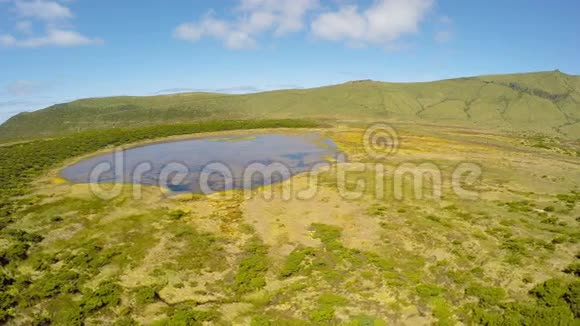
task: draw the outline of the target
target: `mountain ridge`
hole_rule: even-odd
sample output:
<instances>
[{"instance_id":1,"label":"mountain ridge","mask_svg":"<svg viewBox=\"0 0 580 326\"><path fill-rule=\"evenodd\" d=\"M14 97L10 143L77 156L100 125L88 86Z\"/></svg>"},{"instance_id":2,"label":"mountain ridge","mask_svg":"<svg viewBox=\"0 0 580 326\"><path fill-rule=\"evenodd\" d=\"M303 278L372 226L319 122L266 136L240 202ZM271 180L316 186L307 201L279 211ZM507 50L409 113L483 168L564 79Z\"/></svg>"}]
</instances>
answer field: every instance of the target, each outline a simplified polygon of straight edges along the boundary
<instances>
[{"instance_id":1,"label":"mountain ridge","mask_svg":"<svg viewBox=\"0 0 580 326\"><path fill-rule=\"evenodd\" d=\"M231 94L200 92L192 92L146 96L121 96L83 99L55 105L38 111L21 113L9 119L0 126L0 139L15 139L59 135L78 131L135 125L151 125L205 120L283 118L385 120L411 122L441 123L462 126L556 134L573 139L580 139L580 76L567 74L557 71L463 77L429 82L399 83L367 80L350 81L345 83L305 89L286 89L247 94Z\"/></svg>"}]
</instances>

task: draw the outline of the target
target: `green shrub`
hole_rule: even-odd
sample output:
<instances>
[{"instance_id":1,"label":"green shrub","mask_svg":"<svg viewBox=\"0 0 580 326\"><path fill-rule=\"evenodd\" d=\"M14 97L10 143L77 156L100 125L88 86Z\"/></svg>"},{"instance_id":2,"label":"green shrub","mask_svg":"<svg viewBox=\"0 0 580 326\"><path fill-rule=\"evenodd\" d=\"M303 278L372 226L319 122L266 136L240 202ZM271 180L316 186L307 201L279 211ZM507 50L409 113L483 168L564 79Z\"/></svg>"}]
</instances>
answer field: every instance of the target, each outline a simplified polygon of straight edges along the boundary
<instances>
[{"instance_id":1,"label":"green shrub","mask_svg":"<svg viewBox=\"0 0 580 326\"><path fill-rule=\"evenodd\" d=\"M387 258L381 257L378 254L370 252L368 252L364 254L364 255L371 264L372 264L380 270L384 272L392 271L395 267L395 263Z\"/></svg>"},{"instance_id":2,"label":"green shrub","mask_svg":"<svg viewBox=\"0 0 580 326\"><path fill-rule=\"evenodd\" d=\"M530 244L526 241L522 239L508 239L501 245L501 249L507 250L515 254L520 254L524 255L527 254L527 248Z\"/></svg>"},{"instance_id":3,"label":"green shrub","mask_svg":"<svg viewBox=\"0 0 580 326\"><path fill-rule=\"evenodd\" d=\"M310 228L314 231L314 238L320 239L322 243L328 244L339 240L341 236L342 228L325 224L313 223Z\"/></svg>"},{"instance_id":4,"label":"green shrub","mask_svg":"<svg viewBox=\"0 0 580 326\"><path fill-rule=\"evenodd\" d=\"M147 287L142 287L137 290L135 294L135 299L138 304L148 304L153 303L158 299L158 295L156 289L152 287L149 287L145 286Z\"/></svg>"},{"instance_id":5,"label":"green shrub","mask_svg":"<svg viewBox=\"0 0 580 326\"><path fill-rule=\"evenodd\" d=\"M12 262L20 261L26 259L28 250L30 247L29 243L19 242L12 245L6 249L2 252L0 252L0 265L4 266Z\"/></svg>"},{"instance_id":6,"label":"green shrub","mask_svg":"<svg viewBox=\"0 0 580 326\"><path fill-rule=\"evenodd\" d=\"M80 281L80 276L78 273L71 271L59 271L57 272L53 272L47 273L42 277L35 281L29 289L29 293L31 297L40 299L54 296L61 293L76 293L79 289Z\"/></svg>"},{"instance_id":7,"label":"green shrub","mask_svg":"<svg viewBox=\"0 0 580 326\"><path fill-rule=\"evenodd\" d=\"M185 211L181 210L176 210L169 212L169 214L168 215L170 219L175 220L179 220L188 215L187 214Z\"/></svg>"},{"instance_id":8,"label":"green shrub","mask_svg":"<svg viewBox=\"0 0 580 326\"><path fill-rule=\"evenodd\" d=\"M437 216L433 215L427 215L425 218L429 220L440 224L444 224L441 218Z\"/></svg>"},{"instance_id":9,"label":"green shrub","mask_svg":"<svg viewBox=\"0 0 580 326\"><path fill-rule=\"evenodd\" d=\"M382 320L378 319L378 318L366 315L360 315L352 318L347 324L349 326L383 326L388 325Z\"/></svg>"},{"instance_id":10,"label":"green shrub","mask_svg":"<svg viewBox=\"0 0 580 326\"><path fill-rule=\"evenodd\" d=\"M438 319L436 325L440 326L449 325L454 325L453 318L452 308L451 308L449 303L443 298L435 298L431 300L430 304L431 308L432 306L433 316Z\"/></svg>"},{"instance_id":11,"label":"green shrub","mask_svg":"<svg viewBox=\"0 0 580 326\"><path fill-rule=\"evenodd\" d=\"M534 296L539 299L541 303L547 306L555 306L562 305L564 301L564 295L568 292L568 288L564 281L557 279L550 279L536 286L529 292Z\"/></svg>"},{"instance_id":12,"label":"green shrub","mask_svg":"<svg viewBox=\"0 0 580 326\"><path fill-rule=\"evenodd\" d=\"M476 307L472 312L473 321L478 325L502 326L507 325L536 325L540 326L549 325L574 325L574 317L566 306L549 307L528 303L513 303L505 306L504 310L498 311L490 310L480 307Z\"/></svg>"},{"instance_id":13,"label":"green shrub","mask_svg":"<svg viewBox=\"0 0 580 326\"><path fill-rule=\"evenodd\" d=\"M559 194L556 196L559 200L568 204L575 204L577 200L580 200L580 193L574 191L569 194Z\"/></svg>"},{"instance_id":14,"label":"green shrub","mask_svg":"<svg viewBox=\"0 0 580 326\"><path fill-rule=\"evenodd\" d=\"M492 305L496 305L500 303L500 301L504 299L506 295L505 290L501 288L491 287L486 287L478 285L474 285L465 289L465 294L469 296L474 296L479 298L481 304Z\"/></svg>"},{"instance_id":15,"label":"green shrub","mask_svg":"<svg viewBox=\"0 0 580 326\"><path fill-rule=\"evenodd\" d=\"M417 286L416 287L416 291L419 296L423 299L427 299L432 297L436 297L442 294L444 291L443 289L435 285L431 284L421 284Z\"/></svg>"},{"instance_id":16,"label":"green shrub","mask_svg":"<svg viewBox=\"0 0 580 326\"><path fill-rule=\"evenodd\" d=\"M511 212L531 212L534 205L531 202L526 200L521 200L523 201L516 201L504 203L504 205L509 208L507 209Z\"/></svg>"},{"instance_id":17,"label":"green shrub","mask_svg":"<svg viewBox=\"0 0 580 326\"><path fill-rule=\"evenodd\" d=\"M571 264L563 270L564 273L571 274L575 276L580 277L580 262L575 262Z\"/></svg>"},{"instance_id":18,"label":"green shrub","mask_svg":"<svg viewBox=\"0 0 580 326\"><path fill-rule=\"evenodd\" d=\"M250 326L272 326L276 325L268 316L264 315L256 315L258 316L253 316L251 322L250 321Z\"/></svg>"},{"instance_id":19,"label":"green shrub","mask_svg":"<svg viewBox=\"0 0 580 326\"><path fill-rule=\"evenodd\" d=\"M40 315L34 316L33 320L31 321L31 325L34 326L47 326L52 325L52 321L50 317L44 314L42 314Z\"/></svg>"},{"instance_id":20,"label":"green shrub","mask_svg":"<svg viewBox=\"0 0 580 326\"><path fill-rule=\"evenodd\" d=\"M4 272L0 270L0 292L4 292L8 286L13 284L14 283L14 279Z\"/></svg>"},{"instance_id":21,"label":"green shrub","mask_svg":"<svg viewBox=\"0 0 580 326\"><path fill-rule=\"evenodd\" d=\"M564 296L565 301L567 302L570 308L570 309L575 316L576 318L580 318L580 281L574 281L569 285L568 290L568 291Z\"/></svg>"},{"instance_id":22,"label":"green shrub","mask_svg":"<svg viewBox=\"0 0 580 326\"><path fill-rule=\"evenodd\" d=\"M547 217L543 219L542 218L541 223L551 225L557 225L559 221L560 220L556 217Z\"/></svg>"},{"instance_id":23,"label":"green shrub","mask_svg":"<svg viewBox=\"0 0 580 326\"><path fill-rule=\"evenodd\" d=\"M118 319L113 323L113 326L134 326L138 325L138 323L130 317L125 316Z\"/></svg>"},{"instance_id":24,"label":"green shrub","mask_svg":"<svg viewBox=\"0 0 580 326\"><path fill-rule=\"evenodd\" d=\"M555 207L551 205L547 206L544 209L545 212L553 212L555 211Z\"/></svg>"},{"instance_id":25,"label":"green shrub","mask_svg":"<svg viewBox=\"0 0 580 326\"><path fill-rule=\"evenodd\" d=\"M566 284L563 280L555 279L551 279L534 287L530 292L534 300L528 302L524 301L507 303L500 303L500 296L491 294L491 298L481 300L481 297L487 297L489 291L480 289L473 291L473 295L480 297L480 304L471 308L473 323L481 325L575 325L574 317L578 318L580 314L578 307L580 300L580 283L574 282L570 284Z\"/></svg>"},{"instance_id":26,"label":"green shrub","mask_svg":"<svg viewBox=\"0 0 580 326\"><path fill-rule=\"evenodd\" d=\"M219 239L213 234L206 232L200 232L189 226L179 226L179 230L175 234L175 241L181 244L181 254L175 258L177 268L199 270L203 268L208 268L214 270L225 266L224 252L219 244Z\"/></svg>"},{"instance_id":27,"label":"green shrub","mask_svg":"<svg viewBox=\"0 0 580 326\"><path fill-rule=\"evenodd\" d=\"M58 261L57 257L56 256L40 253L36 254L29 258L30 264L32 268L36 271L44 271L48 270L51 266L53 264L57 263Z\"/></svg>"},{"instance_id":28,"label":"green shrub","mask_svg":"<svg viewBox=\"0 0 580 326\"><path fill-rule=\"evenodd\" d=\"M331 293L323 293L319 298L318 300L319 304L324 305L336 306L340 306L344 305L348 303L348 301L345 297Z\"/></svg>"},{"instance_id":29,"label":"green shrub","mask_svg":"<svg viewBox=\"0 0 580 326\"><path fill-rule=\"evenodd\" d=\"M3 322L8 320L12 315L11 309L17 305L17 301L15 297L7 292L3 291L0 291L0 322Z\"/></svg>"},{"instance_id":30,"label":"green shrub","mask_svg":"<svg viewBox=\"0 0 580 326\"><path fill-rule=\"evenodd\" d=\"M554 244L560 244L565 243L569 241L569 237L564 235L563 236L559 236L553 239L552 242Z\"/></svg>"},{"instance_id":31,"label":"green shrub","mask_svg":"<svg viewBox=\"0 0 580 326\"><path fill-rule=\"evenodd\" d=\"M237 293L241 294L257 290L265 286L266 285L265 276L268 269L267 251L267 246L265 246L259 238L255 237L249 241L245 251L245 256L240 263L238 271L235 277L234 288Z\"/></svg>"},{"instance_id":32,"label":"green shrub","mask_svg":"<svg viewBox=\"0 0 580 326\"><path fill-rule=\"evenodd\" d=\"M319 308L311 313L310 315L310 319L311 321L320 323L321 322L328 322L333 320L335 316L335 308L331 306L325 305Z\"/></svg>"},{"instance_id":33,"label":"green shrub","mask_svg":"<svg viewBox=\"0 0 580 326\"><path fill-rule=\"evenodd\" d=\"M58 312L58 318L59 319L55 318L55 325L79 326L83 326L84 324L85 315L81 309L78 304L73 304L64 307L63 309Z\"/></svg>"},{"instance_id":34,"label":"green shrub","mask_svg":"<svg viewBox=\"0 0 580 326\"><path fill-rule=\"evenodd\" d=\"M55 215L50 217L50 221L56 223L63 221L63 218L61 216Z\"/></svg>"},{"instance_id":35,"label":"green shrub","mask_svg":"<svg viewBox=\"0 0 580 326\"><path fill-rule=\"evenodd\" d=\"M368 210L367 214L371 216L379 217L384 215L388 210L388 208L384 206L378 205L374 205Z\"/></svg>"},{"instance_id":36,"label":"green shrub","mask_svg":"<svg viewBox=\"0 0 580 326\"><path fill-rule=\"evenodd\" d=\"M110 263L113 257L119 253L113 250L105 250L100 246L91 242L83 245L81 248L76 254L64 257L63 259L69 268L84 270L92 274L98 272L100 268Z\"/></svg>"},{"instance_id":37,"label":"green shrub","mask_svg":"<svg viewBox=\"0 0 580 326\"><path fill-rule=\"evenodd\" d=\"M176 309L170 313L168 318L157 323L154 325L165 326L189 326L200 325L203 323L213 322L217 321L220 317L219 313L215 311L198 310L194 310L187 308L182 308Z\"/></svg>"},{"instance_id":38,"label":"green shrub","mask_svg":"<svg viewBox=\"0 0 580 326\"><path fill-rule=\"evenodd\" d=\"M534 282L534 280L533 276L529 274L525 274L522 279L522 282L526 284L529 284Z\"/></svg>"},{"instance_id":39,"label":"green shrub","mask_svg":"<svg viewBox=\"0 0 580 326\"><path fill-rule=\"evenodd\" d=\"M94 290L90 290L87 294L86 292L80 302L81 311L85 314L89 314L105 307L114 307L120 303L120 298L122 291L121 286L113 281L109 280L100 283L98 287Z\"/></svg>"},{"instance_id":40,"label":"green shrub","mask_svg":"<svg viewBox=\"0 0 580 326\"><path fill-rule=\"evenodd\" d=\"M2 234L12 237L15 241L19 242L23 242L38 243L42 241L43 237L35 233L30 233L26 231L22 230L14 229L4 229L3 231L2 229Z\"/></svg>"},{"instance_id":41,"label":"green shrub","mask_svg":"<svg viewBox=\"0 0 580 326\"><path fill-rule=\"evenodd\" d=\"M314 255L314 248L309 247L307 248L298 248L292 251L287 258L285 263L279 275L284 278L290 277L296 274L301 270L303 261L308 257Z\"/></svg>"}]
</instances>

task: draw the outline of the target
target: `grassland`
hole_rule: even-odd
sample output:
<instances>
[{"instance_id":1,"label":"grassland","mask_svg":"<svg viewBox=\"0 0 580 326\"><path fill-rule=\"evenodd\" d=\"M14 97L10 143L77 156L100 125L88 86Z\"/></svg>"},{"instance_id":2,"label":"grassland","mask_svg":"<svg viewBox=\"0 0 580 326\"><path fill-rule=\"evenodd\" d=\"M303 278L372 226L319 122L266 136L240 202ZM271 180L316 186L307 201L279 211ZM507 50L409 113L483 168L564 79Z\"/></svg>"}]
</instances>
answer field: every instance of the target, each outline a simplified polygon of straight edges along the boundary
<instances>
[{"instance_id":1,"label":"grassland","mask_svg":"<svg viewBox=\"0 0 580 326\"><path fill-rule=\"evenodd\" d=\"M370 81L360 81L319 88L275 91L243 95L232 95L205 93L187 93L171 95L140 97L117 97L85 99L53 106L36 112L19 114L0 126L0 139L6 141L46 136L51 136L87 130L174 123L188 123L203 120L284 118L301 119L354 120L358 121L373 120L425 123L518 131L531 131L569 139L580 139L580 77L554 71L522 74L484 76L420 83L390 83Z\"/></svg>"},{"instance_id":2,"label":"grassland","mask_svg":"<svg viewBox=\"0 0 580 326\"><path fill-rule=\"evenodd\" d=\"M202 125L160 132L155 127L135 138L115 138L126 133L105 132L95 140L68 154L44 155L46 163L27 167L17 180L3 180L19 190L5 194L10 207L0 233L1 272L0 317L10 324L101 325L191 325L204 324L231 325L382 325L386 324L417 325L485 324L490 325L575 325L580 317L580 243L580 162L577 143L547 136L527 137L436 126L418 128L404 124L396 125L402 142L396 154L381 162L367 156L361 143L364 130L355 125L312 130L332 138L350 160L339 165L384 163L393 166L407 162L436 164L446 180L457 164L467 161L481 165L484 175L470 188L479 194L478 200L465 200L452 193L450 183L444 183L442 200L413 198L408 187L402 200L395 199L392 186L385 187L380 198L370 187L360 199L345 200L340 194L336 178L328 172L315 181L320 189L312 199L284 201L279 192L284 183L260 188L249 199L236 191L231 195L165 197L160 189L148 187L141 199L132 198L132 187L127 185L122 195L108 202L93 196L86 185L53 182L50 178L63 160L103 148L155 137L218 129L217 125ZM23 147L36 150L79 135L44 141L1 147L4 169L17 160L7 152L22 153ZM315 127L304 122L256 122L255 127ZM363 180L372 185L377 180L371 172L353 173L347 183ZM295 193L304 189L309 181L304 174L290 178ZM261 195L273 188L278 195L268 201ZM393 177L387 173L383 179L388 186ZM82 133L92 140L99 132Z\"/></svg>"}]
</instances>

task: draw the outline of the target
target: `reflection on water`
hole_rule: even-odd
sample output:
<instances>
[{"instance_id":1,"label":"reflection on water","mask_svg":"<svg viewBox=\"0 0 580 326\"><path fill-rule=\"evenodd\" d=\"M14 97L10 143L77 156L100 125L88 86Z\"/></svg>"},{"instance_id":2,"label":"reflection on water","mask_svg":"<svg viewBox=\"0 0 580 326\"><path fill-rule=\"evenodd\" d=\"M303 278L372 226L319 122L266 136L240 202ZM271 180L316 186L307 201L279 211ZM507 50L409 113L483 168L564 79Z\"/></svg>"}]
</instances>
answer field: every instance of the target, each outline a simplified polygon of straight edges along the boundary
<instances>
[{"instance_id":1,"label":"reflection on water","mask_svg":"<svg viewBox=\"0 0 580 326\"><path fill-rule=\"evenodd\" d=\"M244 188L242 176L245 169L252 163L260 163L267 165L281 162L288 170L290 176L310 170L316 163L324 162L325 157L336 154L336 147L332 140L321 137L319 134L312 133L301 135L263 134L214 138L193 139L158 143L130 149L123 152L122 159L111 153L96 156L67 167L60 172L62 177L76 183L121 181L128 183L138 183L152 185L162 184L175 192L200 192L200 173L208 170L208 163L219 163L210 166L226 166L232 174L231 178L219 172L211 173L207 182L213 191L222 191L230 181L233 188ZM256 172L246 185L253 187L269 182ZM273 173L271 182L276 182L288 178L282 173ZM147 171L136 176L139 166L147 166ZM106 165L111 168L97 173L98 168ZM174 169L177 165L182 169Z\"/></svg>"}]
</instances>

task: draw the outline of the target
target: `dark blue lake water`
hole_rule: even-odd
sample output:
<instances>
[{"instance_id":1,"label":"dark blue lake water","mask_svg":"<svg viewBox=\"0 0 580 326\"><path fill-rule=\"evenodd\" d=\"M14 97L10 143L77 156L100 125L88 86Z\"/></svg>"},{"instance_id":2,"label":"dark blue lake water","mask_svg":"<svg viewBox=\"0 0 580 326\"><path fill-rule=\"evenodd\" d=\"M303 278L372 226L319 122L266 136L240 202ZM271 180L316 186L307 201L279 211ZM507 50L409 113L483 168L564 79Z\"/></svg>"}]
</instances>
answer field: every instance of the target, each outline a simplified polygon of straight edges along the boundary
<instances>
[{"instance_id":1,"label":"dark blue lake water","mask_svg":"<svg viewBox=\"0 0 580 326\"><path fill-rule=\"evenodd\" d=\"M104 154L89 158L67 167L61 171L61 177L77 183L109 183L113 182L136 183L166 187L175 192L206 192L208 185L212 192L233 188L236 189L254 187L280 181L297 174L308 171L318 163L325 162L328 156L334 156L337 151L335 144L330 140L315 133L301 135L261 134L238 136L216 137L161 142L133 148L121 152ZM266 173L264 178L263 172L273 172L270 179ZM259 171L248 178L251 171Z\"/></svg>"}]
</instances>

